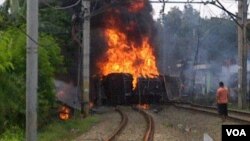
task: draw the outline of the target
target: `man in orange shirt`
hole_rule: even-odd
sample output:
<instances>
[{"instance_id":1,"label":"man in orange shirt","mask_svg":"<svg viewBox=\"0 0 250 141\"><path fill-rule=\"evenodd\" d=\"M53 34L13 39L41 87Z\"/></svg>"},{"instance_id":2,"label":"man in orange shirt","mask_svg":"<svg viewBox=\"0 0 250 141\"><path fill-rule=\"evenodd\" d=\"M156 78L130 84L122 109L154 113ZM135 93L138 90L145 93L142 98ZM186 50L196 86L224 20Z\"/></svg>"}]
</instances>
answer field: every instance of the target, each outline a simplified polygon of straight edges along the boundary
<instances>
[{"instance_id":1,"label":"man in orange shirt","mask_svg":"<svg viewBox=\"0 0 250 141\"><path fill-rule=\"evenodd\" d=\"M228 114L227 105L229 97L229 92L228 88L225 87L223 82L219 82L219 88L217 89L216 96L217 103L218 107L218 111L221 116L223 121L227 118Z\"/></svg>"}]
</instances>

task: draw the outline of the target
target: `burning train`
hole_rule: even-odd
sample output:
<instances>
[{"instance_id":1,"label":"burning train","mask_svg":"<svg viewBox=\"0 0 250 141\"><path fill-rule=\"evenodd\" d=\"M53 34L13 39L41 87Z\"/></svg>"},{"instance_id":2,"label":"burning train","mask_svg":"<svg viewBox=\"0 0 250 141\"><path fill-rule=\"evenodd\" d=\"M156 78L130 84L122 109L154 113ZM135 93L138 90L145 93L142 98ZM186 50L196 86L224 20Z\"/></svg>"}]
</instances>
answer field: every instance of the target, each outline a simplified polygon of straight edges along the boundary
<instances>
[{"instance_id":1,"label":"burning train","mask_svg":"<svg viewBox=\"0 0 250 141\"><path fill-rule=\"evenodd\" d=\"M102 100L102 103L110 105L117 105L136 104L140 103L141 104L155 104L166 103L170 100L171 100L175 97L179 97L179 91L178 91L180 88L179 84L180 84L177 78L166 76L160 76L152 78L139 77L137 80L136 87L133 87L133 78L131 74L123 73L112 73L105 76L100 80L99 91L101 93L99 99Z\"/></svg>"},{"instance_id":2,"label":"burning train","mask_svg":"<svg viewBox=\"0 0 250 141\"><path fill-rule=\"evenodd\" d=\"M152 8L150 2L147 0L107 0L103 1L99 1L92 5L92 9L99 11L104 11L91 18L91 39L90 62L91 66L90 91L90 99L91 103L98 103L114 105L120 104L143 103L155 103L166 102L170 99L179 95L179 80L176 78L161 75L157 67L157 33L157 29L154 21L152 17Z\"/></svg>"},{"instance_id":3,"label":"burning train","mask_svg":"<svg viewBox=\"0 0 250 141\"><path fill-rule=\"evenodd\" d=\"M93 35L91 45L93 49L92 51L98 54L97 57L92 58L93 64L96 64L93 72L99 76L95 82L99 79L98 87L94 82L92 85L93 92L91 97L92 101L97 101L97 99L106 99L107 103L114 105L115 104L140 103L146 103L163 102L168 100L170 92L170 88L175 87L170 85L164 80L169 80L167 76L161 76L157 68L157 57L156 53L157 47L157 40L155 23L152 17L152 8L148 0L136 0L132 1L128 0L113 0L115 1L103 2L102 5L106 5L111 4L112 6L107 9L101 16L92 19L94 31L99 34ZM176 90L178 90L178 86L176 85ZM179 83L175 81L175 84ZM106 98L99 98L104 97Z\"/></svg>"}]
</instances>

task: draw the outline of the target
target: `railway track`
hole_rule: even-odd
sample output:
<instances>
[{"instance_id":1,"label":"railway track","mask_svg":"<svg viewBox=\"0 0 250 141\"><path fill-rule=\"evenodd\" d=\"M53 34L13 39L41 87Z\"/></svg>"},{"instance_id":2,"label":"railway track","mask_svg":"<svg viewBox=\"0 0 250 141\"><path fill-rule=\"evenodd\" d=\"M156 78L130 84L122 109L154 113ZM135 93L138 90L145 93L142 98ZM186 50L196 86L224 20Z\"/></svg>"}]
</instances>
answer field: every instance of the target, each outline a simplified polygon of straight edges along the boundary
<instances>
[{"instance_id":1,"label":"railway track","mask_svg":"<svg viewBox=\"0 0 250 141\"><path fill-rule=\"evenodd\" d=\"M121 121L117 129L114 131L112 135L108 137L105 141L113 141L117 135L119 135L121 132L125 127L127 125L128 119L127 115L118 108L114 109L121 115Z\"/></svg>"},{"instance_id":2,"label":"railway track","mask_svg":"<svg viewBox=\"0 0 250 141\"><path fill-rule=\"evenodd\" d=\"M202 112L213 114L218 116L217 108L215 107L210 106L206 106L195 104L184 102L172 102L176 107L188 109ZM241 111L229 109L228 112L228 118L230 119L239 121L244 122L250 124L250 112Z\"/></svg>"},{"instance_id":3,"label":"railway track","mask_svg":"<svg viewBox=\"0 0 250 141\"><path fill-rule=\"evenodd\" d=\"M154 125L155 127L153 117L145 112L144 110L139 109L139 112L142 113L147 122L147 130L144 136L143 141L153 141L154 133Z\"/></svg>"},{"instance_id":4,"label":"railway track","mask_svg":"<svg viewBox=\"0 0 250 141\"><path fill-rule=\"evenodd\" d=\"M143 110L138 108L132 108L137 111L141 114L142 114L145 119L147 124L147 128L143 138L143 141L153 141L154 133L154 122L152 116L148 114ZM128 117L120 108L116 108L116 110L121 116L121 121L119 125L115 131L106 139L104 140L107 141L114 141L117 137L118 136L121 134L122 134L122 132L127 125L128 121Z\"/></svg>"}]
</instances>

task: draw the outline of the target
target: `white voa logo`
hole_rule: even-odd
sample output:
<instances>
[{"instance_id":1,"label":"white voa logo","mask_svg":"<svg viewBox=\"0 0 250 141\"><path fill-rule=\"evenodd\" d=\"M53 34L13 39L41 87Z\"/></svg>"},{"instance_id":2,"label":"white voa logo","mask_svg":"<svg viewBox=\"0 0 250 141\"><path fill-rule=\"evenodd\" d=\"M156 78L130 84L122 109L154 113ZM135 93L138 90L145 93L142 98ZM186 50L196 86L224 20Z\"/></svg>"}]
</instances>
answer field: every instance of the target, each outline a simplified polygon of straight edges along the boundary
<instances>
[{"instance_id":1,"label":"white voa logo","mask_svg":"<svg viewBox=\"0 0 250 141\"><path fill-rule=\"evenodd\" d=\"M238 130L240 129L226 129L227 135L229 136L233 135L234 136L246 136L245 130L244 129Z\"/></svg>"}]
</instances>

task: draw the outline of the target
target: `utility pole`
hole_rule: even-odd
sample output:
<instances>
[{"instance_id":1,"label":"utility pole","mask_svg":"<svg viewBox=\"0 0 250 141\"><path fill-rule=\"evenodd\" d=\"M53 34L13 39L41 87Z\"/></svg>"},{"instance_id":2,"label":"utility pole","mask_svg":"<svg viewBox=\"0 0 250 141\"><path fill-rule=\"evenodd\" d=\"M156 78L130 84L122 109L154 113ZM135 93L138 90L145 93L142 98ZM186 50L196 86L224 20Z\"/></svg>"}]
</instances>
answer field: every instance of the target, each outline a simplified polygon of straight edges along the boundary
<instances>
[{"instance_id":1,"label":"utility pole","mask_svg":"<svg viewBox=\"0 0 250 141\"><path fill-rule=\"evenodd\" d=\"M238 55L239 61L238 80L238 86L239 90L238 95L238 106L240 109L245 108L247 107L246 103L247 85L247 49L246 32L247 14L247 0L238 0L238 15L240 18L238 21L240 25L239 27L238 25Z\"/></svg>"},{"instance_id":2,"label":"utility pole","mask_svg":"<svg viewBox=\"0 0 250 141\"><path fill-rule=\"evenodd\" d=\"M38 47L37 43L38 39L38 0L27 0L27 32L28 36L27 37L26 60L26 141L36 141L37 139L37 91L38 71Z\"/></svg>"},{"instance_id":3,"label":"utility pole","mask_svg":"<svg viewBox=\"0 0 250 141\"><path fill-rule=\"evenodd\" d=\"M84 113L84 116L88 116L89 112L89 103L90 81L90 0L82 0L82 12L84 13L83 20L83 35L82 39L83 55L83 98L82 109Z\"/></svg>"},{"instance_id":4,"label":"utility pole","mask_svg":"<svg viewBox=\"0 0 250 141\"><path fill-rule=\"evenodd\" d=\"M161 17L160 22L163 26L163 29L161 30L162 34L162 43L163 48L161 48L160 52L162 59L161 57L162 62L161 69L162 72L161 73L165 75L169 74L170 76L170 73L168 69L169 63L167 65L167 59L169 62L169 52L165 46L166 42L166 32L164 28L165 24L164 26L164 19L165 13L164 15L165 8L165 4L166 6L165 0L161 1L163 2L162 4L162 8L160 12Z\"/></svg>"},{"instance_id":5,"label":"utility pole","mask_svg":"<svg viewBox=\"0 0 250 141\"><path fill-rule=\"evenodd\" d=\"M18 13L19 5L19 1L17 0L10 0L11 9L10 7L11 11L11 14L16 18Z\"/></svg>"}]
</instances>

